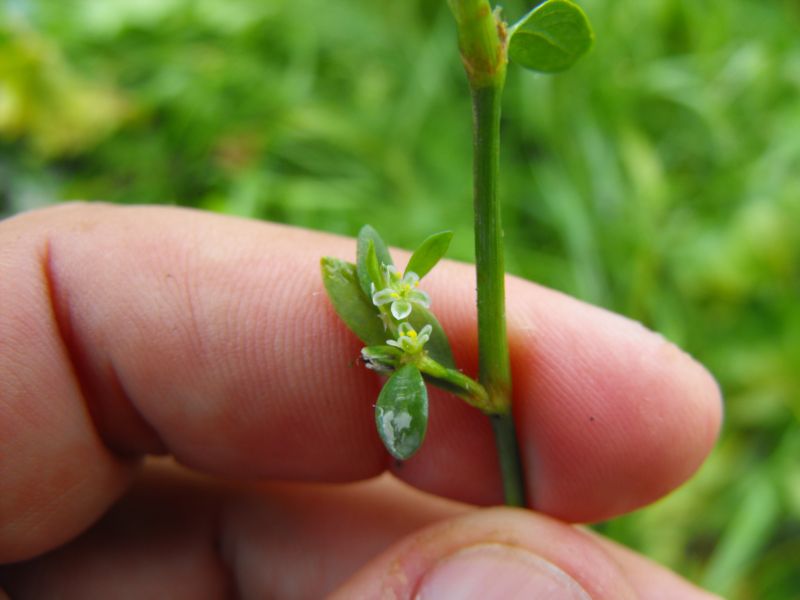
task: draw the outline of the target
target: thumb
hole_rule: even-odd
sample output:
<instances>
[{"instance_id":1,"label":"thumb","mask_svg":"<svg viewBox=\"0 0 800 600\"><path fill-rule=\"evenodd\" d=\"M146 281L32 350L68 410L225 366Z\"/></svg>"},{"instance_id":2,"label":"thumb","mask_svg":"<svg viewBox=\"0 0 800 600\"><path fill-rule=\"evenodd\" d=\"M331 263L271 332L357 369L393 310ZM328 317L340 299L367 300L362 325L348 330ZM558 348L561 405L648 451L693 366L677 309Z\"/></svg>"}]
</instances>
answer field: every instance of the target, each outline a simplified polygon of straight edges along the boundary
<instances>
[{"instance_id":1,"label":"thumb","mask_svg":"<svg viewBox=\"0 0 800 600\"><path fill-rule=\"evenodd\" d=\"M559 567L527 549L499 543L483 543L460 550L436 563L422 578L418 586L417 597L421 600L448 598L502 599L519 598L578 600L591 600L584 587Z\"/></svg>"},{"instance_id":2,"label":"thumb","mask_svg":"<svg viewBox=\"0 0 800 600\"><path fill-rule=\"evenodd\" d=\"M639 598L681 598L687 600L710 600L713 596L684 581L669 571L623 549L601 541L584 531L543 516L516 509L497 508L478 511L439 523L410 535L370 562L333 595L334 599L355 598L397 598L465 600L470 599L490 600L494 599L623 600Z\"/></svg>"}]
</instances>

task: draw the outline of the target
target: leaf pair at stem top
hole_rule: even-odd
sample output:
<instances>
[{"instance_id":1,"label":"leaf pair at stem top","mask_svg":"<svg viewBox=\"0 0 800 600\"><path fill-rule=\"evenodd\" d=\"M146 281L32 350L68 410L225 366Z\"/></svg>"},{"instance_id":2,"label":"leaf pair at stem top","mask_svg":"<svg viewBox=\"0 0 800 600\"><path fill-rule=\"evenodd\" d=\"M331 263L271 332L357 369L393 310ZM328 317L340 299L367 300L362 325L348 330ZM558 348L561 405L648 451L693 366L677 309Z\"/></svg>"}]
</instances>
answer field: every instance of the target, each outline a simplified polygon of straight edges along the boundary
<instances>
[{"instance_id":1,"label":"leaf pair at stem top","mask_svg":"<svg viewBox=\"0 0 800 600\"><path fill-rule=\"evenodd\" d=\"M591 48L594 38L592 28L583 10L571 0L547 0L539 3L515 24L508 26L500 19L499 9L492 11L488 0L448 0L459 27L459 44L463 59L472 87L502 86L507 59L527 69L545 73L554 73L568 69Z\"/></svg>"}]
</instances>

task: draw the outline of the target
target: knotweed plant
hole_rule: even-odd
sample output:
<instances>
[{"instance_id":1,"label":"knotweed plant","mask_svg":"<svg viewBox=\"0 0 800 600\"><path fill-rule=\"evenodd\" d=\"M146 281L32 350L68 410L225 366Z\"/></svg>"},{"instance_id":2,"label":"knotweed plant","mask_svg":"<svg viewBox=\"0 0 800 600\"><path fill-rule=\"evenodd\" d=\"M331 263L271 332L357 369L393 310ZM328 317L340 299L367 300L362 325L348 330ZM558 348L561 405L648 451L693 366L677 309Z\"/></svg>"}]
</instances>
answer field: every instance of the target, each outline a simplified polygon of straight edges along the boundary
<instances>
[{"instance_id":1,"label":"knotweed plant","mask_svg":"<svg viewBox=\"0 0 800 600\"><path fill-rule=\"evenodd\" d=\"M479 362L478 380L461 373L455 365L447 336L430 309L434 301L422 288L423 279L445 254L453 234L447 231L430 236L414 251L403 273L399 271L379 234L371 226L363 226L357 238L355 263L327 257L322 259L322 276L327 293L339 317L366 344L360 353L365 366L387 377L375 405L375 421L378 434L390 454L399 460L409 459L423 443L430 414L426 382L451 392L490 417L495 434L507 505L525 505L525 488L512 415L510 367L506 334L503 248L500 208L496 193L498 182L501 99L508 60L533 71L552 73L567 69L592 47L593 35L585 13L570 0L549 0L542 2L516 23L508 27L497 8L493 10L488 0L447 0L457 25L459 48L467 76L473 107L473 198L475 226Z\"/></svg>"}]
</instances>

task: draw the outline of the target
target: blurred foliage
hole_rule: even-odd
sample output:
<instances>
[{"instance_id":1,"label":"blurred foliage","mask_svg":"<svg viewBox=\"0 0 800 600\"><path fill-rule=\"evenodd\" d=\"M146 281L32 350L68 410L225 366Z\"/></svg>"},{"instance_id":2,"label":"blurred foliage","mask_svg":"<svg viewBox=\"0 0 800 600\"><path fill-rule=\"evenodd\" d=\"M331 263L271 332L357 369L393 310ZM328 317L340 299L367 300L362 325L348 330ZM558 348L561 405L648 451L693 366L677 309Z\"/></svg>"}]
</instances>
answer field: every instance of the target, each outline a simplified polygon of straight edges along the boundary
<instances>
[{"instance_id":1,"label":"blurred foliage","mask_svg":"<svg viewBox=\"0 0 800 600\"><path fill-rule=\"evenodd\" d=\"M767 600L800 596L800 35L800 5L792 0L615 0L582 0L598 34L595 50L571 72L551 78L510 69L506 98L502 190L510 271L639 319L686 348L717 375L726 397L726 429L717 450L695 480L656 505L598 528L730 598ZM0 216L67 198L99 198L126 203L174 203L350 234L369 221L395 245L411 247L432 231L448 226L456 232L451 255L471 259L469 105L445 1L193 0L0 0ZM525 1L503 2L510 20L525 13Z\"/></svg>"}]
</instances>

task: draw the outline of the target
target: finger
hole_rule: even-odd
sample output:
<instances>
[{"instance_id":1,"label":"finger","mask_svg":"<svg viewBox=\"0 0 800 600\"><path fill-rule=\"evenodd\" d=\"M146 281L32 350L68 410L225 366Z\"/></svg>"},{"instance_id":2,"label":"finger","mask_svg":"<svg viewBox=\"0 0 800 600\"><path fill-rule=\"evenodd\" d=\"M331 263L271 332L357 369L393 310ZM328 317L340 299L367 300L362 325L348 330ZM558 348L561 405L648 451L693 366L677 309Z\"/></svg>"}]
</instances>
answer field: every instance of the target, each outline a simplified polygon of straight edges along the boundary
<instances>
[{"instance_id":1,"label":"finger","mask_svg":"<svg viewBox=\"0 0 800 600\"><path fill-rule=\"evenodd\" d=\"M642 558L620 549L627 556L620 561L617 547L598 544L590 535L544 516L516 509L496 508L480 510L437 523L410 535L387 550L368 564L337 590L330 598L417 598L421 600L443 598L486 600L499 599L610 600L680 598L684 600L710 600L715 597Z\"/></svg>"},{"instance_id":2,"label":"finger","mask_svg":"<svg viewBox=\"0 0 800 600\"><path fill-rule=\"evenodd\" d=\"M438 598L462 597L441 589L443 577L455 577L479 598L489 598L490 590L504 598L543 597L541 586L515 597L512 577L522 575L525 585L559 582L574 590L582 588L596 599L634 597L646 600L663 598L706 599L711 596L630 551L551 520L519 511L476 513L462 505L421 493L387 477L350 486L274 484L252 488L225 486L161 469L149 475L91 531L67 546L32 562L0 571L0 581L14 597L149 597L156 595L173 598L235 597L322 598L340 586L339 597L415 597L416 592ZM490 569L490 579L475 579L481 567ZM459 563L470 570L458 574Z\"/></svg>"},{"instance_id":3,"label":"finger","mask_svg":"<svg viewBox=\"0 0 800 600\"><path fill-rule=\"evenodd\" d=\"M0 352L0 380L13 382L2 389L0 424L9 442L0 480L0 561L29 556L87 526L118 493L129 474L127 463L117 458L167 450L188 466L231 477L342 481L371 477L389 463L374 431L372 407L380 383L373 374L352 365L360 345L336 318L321 288L317 262L323 253L353 258L352 240L182 210L90 206L63 207L6 221L0 229L0 293L16 301L0 317L0 339L13 341ZM509 334L515 378L515 411L534 504L572 521L603 518L651 500L681 482L696 468L716 437L720 409L717 389L707 372L665 342L628 321L532 285L509 280ZM434 399L430 434L420 453L398 470L400 476L426 490L477 503L498 502L500 486L489 425L482 416L453 398ZM459 363L474 372L475 329L473 275L466 265L448 264L425 280L438 314L450 333Z\"/></svg>"},{"instance_id":4,"label":"finger","mask_svg":"<svg viewBox=\"0 0 800 600\"><path fill-rule=\"evenodd\" d=\"M248 487L211 481L162 460L149 463L133 489L84 535L53 552L24 563L0 567L0 587L4 587L15 597L36 598L153 597L185 598L232 597L321 598L395 540L423 526L468 510L466 506L427 495L386 477L355 485L269 484Z\"/></svg>"},{"instance_id":5,"label":"finger","mask_svg":"<svg viewBox=\"0 0 800 600\"><path fill-rule=\"evenodd\" d=\"M567 521L587 522L610 518L655 501L688 479L700 466L717 439L722 416L720 389L709 373L679 348L633 321L554 293L537 294L521 281L515 279L509 287L510 339L515 390L515 417L522 436L522 453L529 472L533 472L529 494L536 509Z\"/></svg>"}]
</instances>

